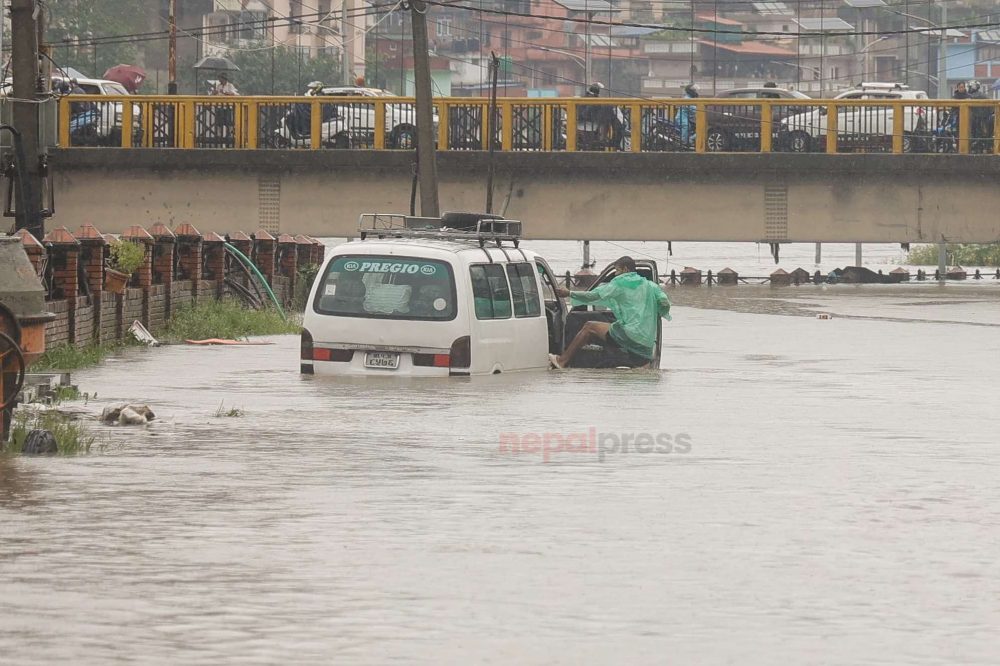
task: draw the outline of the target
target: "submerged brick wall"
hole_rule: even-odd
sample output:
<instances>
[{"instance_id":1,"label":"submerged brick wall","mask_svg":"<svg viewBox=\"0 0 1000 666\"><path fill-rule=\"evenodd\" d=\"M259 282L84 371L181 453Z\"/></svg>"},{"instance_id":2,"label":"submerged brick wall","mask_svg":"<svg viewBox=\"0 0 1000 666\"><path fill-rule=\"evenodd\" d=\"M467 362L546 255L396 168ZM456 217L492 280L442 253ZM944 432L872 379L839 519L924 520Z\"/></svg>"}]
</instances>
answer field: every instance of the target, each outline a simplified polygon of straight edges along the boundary
<instances>
[{"instance_id":1,"label":"submerged brick wall","mask_svg":"<svg viewBox=\"0 0 1000 666\"><path fill-rule=\"evenodd\" d=\"M227 261L223 248L225 239L213 233L203 235L186 223L172 232L157 224L149 232L135 225L122 235L147 245L145 262L133 276L129 288L121 295L105 291L101 258L106 256L105 246L115 238L101 233L87 223L74 235L63 226L50 232L41 243L25 232L20 234L24 248L43 257L42 246L48 254L50 270L44 277L50 291L46 309L56 317L46 325L46 348L63 344L81 345L123 339L132 323L137 320L154 333L163 328L177 309L205 300L238 298L227 285L227 279L249 287L246 274L235 260ZM234 244L249 257L263 257L269 265L263 270L277 299L287 306L294 296L294 275L280 275L275 266L275 239L265 232L233 234ZM312 248L299 248L299 253L321 262L325 248L317 241L308 238ZM40 257L36 267L45 265Z\"/></svg>"}]
</instances>

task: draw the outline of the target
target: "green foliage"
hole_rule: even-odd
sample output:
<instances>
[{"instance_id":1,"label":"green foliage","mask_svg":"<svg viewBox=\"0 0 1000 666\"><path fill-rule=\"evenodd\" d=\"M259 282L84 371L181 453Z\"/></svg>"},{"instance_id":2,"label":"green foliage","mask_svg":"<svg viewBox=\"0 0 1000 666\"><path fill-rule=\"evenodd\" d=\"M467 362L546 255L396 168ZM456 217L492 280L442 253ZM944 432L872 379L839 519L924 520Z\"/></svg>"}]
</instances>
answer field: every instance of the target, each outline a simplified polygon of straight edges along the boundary
<instances>
[{"instance_id":1,"label":"green foliage","mask_svg":"<svg viewBox=\"0 0 1000 666\"><path fill-rule=\"evenodd\" d=\"M48 350L30 366L33 372L57 369L62 370L72 370L96 365L109 355L124 348L127 343L119 342L109 342L98 344L92 344L81 347L66 344L58 345Z\"/></svg>"},{"instance_id":2,"label":"green foliage","mask_svg":"<svg viewBox=\"0 0 1000 666\"><path fill-rule=\"evenodd\" d=\"M50 430L55 438L59 455L71 455L90 452L96 439L87 426L67 415L53 410L20 409L15 412L11 426L9 442L0 445L4 454L21 454L27 435L34 429Z\"/></svg>"},{"instance_id":3,"label":"green foliage","mask_svg":"<svg viewBox=\"0 0 1000 666\"><path fill-rule=\"evenodd\" d=\"M327 85L336 85L342 83L340 60L338 56L321 53L312 58L297 53L296 49L280 46L275 48L268 48L231 52L228 57L239 67L241 71L230 73L230 79L242 94L251 95L300 95L304 93L309 83L318 80Z\"/></svg>"},{"instance_id":4,"label":"green foliage","mask_svg":"<svg viewBox=\"0 0 1000 666\"><path fill-rule=\"evenodd\" d=\"M272 309L260 310L249 310L234 301L211 301L179 309L173 316L167 326L166 337L172 340L205 339L213 338L238 339L256 335L295 334L300 333L300 328L296 323L283 320L278 312Z\"/></svg>"},{"instance_id":5,"label":"green foliage","mask_svg":"<svg viewBox=\"0 0 1000 666\"><path fill-rule=\"evenodd\" d=\"M295 309L302 312L305 308L306 302L312 286L321 265L311 263L298 267L293 301Z\"/></svg>"},{"instance_id":6,"label":"green foliage","mask_svg":"<svg viewBox=\"0 0 1000 666\"><path fill-rule=\"evenodd\" d=\"M947 265L1000 267L1000 243L993 243L989 244L950 244L946 245ZM936 266L938 262L938 245L920 245L911 249L906 262L912 265L925 265Z\"/></svg>"},{"instance_id":7,"label":"green foliage","mask_svg":"<svg viewBox=\"0 0 1000 666\"><path fill-rule=\"evenodd\" d=\"M125 274L130 275L143 264L145 257L145 248L143 244L122 239L118 239L110 245L110 263L112 268Z\"/></svg>"},{"instance_id":8,"label":"green foliage","mask_svg":"<svg viewBox=\"0 0 1000 666\"><path fill-rule=\"evenodd\" d=\"M71 66L94 78L102 78L106 69L119 64L133 64L137 63L138 43L99 43L95 46L88 43L76 45L77 41L85 42L96 37L142 33L155 29L166 29L165 23L161 28L151 28L149 17L160 10L160 3L156 0L45 0L48 21L47 38L51 45L51 57L61 66Z\"/></svg>"},{"instance_id":9,"label":"green foliage","mask_svg":"<svg viewBox=\"0 0 1000 666\"><path fill-rule=\"evenodd\" d=\"M224 417L236 418L244 416L246 412L242 409L236 408L224 409L224 401L222 401L215 413L215 417L219 418Z\"/></svg>"}]
</instances>

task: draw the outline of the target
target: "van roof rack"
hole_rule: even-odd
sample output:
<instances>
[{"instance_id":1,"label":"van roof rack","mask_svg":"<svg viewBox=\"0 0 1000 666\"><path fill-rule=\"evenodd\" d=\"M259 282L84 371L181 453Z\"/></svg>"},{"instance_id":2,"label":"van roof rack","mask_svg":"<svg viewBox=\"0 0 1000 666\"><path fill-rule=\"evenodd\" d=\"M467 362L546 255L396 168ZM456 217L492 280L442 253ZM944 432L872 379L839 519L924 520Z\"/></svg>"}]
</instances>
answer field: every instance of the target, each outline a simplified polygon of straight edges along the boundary
<instances>
[{"instance_id":1,"label":"van roof rack","mask_svg":"<svg viewBox=\"0 0 1000 666\"><path fill-rule=\"evenodd\" d=\"M466 213L446 213L441 217L421 217L389 213L365 213L360 216L358 229L361 241L374 236L380 239L389 238L417 238L456 241L475 241L482 248L488 243L495 243L498 248L506 241L518 247L522 231L522 222L513 220L507 220L495 215Z\"/></svg>"}]
</instances>

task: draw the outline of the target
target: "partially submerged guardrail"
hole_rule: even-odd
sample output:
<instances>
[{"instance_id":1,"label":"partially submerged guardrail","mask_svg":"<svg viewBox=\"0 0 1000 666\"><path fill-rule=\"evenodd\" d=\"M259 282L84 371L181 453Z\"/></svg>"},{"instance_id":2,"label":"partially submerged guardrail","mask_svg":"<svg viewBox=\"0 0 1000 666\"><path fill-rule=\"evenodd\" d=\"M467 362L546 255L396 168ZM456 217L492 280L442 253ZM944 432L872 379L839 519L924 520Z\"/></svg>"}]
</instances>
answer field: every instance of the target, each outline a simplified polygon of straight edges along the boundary
<instances>
[{"instance_id":1,"label":"partially submerged guardrail","mask_svg":"<svg viewBox=\"0 0 1000 666\"><path fill-rule=\"evenodd\" d=\"M759 152L1000 154L1000 102L993 100L920 100L676 99L505 98L497 101L495 147L503 151L573 152L578 151L634 152ZM112 96L70 95L59 100L58 138L61 147L293 150L351 149L385 150L414 148L416 138L416 116L413 97L308 97ZM484 98L435 98L435 139L439 150L488 150L489 101Z\"/></svg>"}]
</instances>

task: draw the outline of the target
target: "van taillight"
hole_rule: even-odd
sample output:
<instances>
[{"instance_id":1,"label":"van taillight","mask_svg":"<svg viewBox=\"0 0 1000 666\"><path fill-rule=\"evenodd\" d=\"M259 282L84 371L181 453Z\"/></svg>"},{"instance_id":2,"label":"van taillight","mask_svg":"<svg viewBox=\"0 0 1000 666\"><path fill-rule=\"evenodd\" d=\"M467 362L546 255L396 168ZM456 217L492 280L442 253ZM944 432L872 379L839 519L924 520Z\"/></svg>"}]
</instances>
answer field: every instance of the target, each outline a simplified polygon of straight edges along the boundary
<instances>
[{"instance_id":1,"label":"van taillight","mask_svg":"<svg viewBox=\"0 0 1000 666\"><path fill-rule=\"evenodd\" d=\"M452 343L450 351L450 363L449 367L453 370L458 369L468 370L471 366L471 341L470 336L464 336L457 339Z\"/></svg>"},{"instance_id":2,"label":"van taillight","mask_svg":"<svg viewBox=\"0 0 1000 666\"><path fill-rule=\"evenodd\" d=\"M311 334L307 329L303 328L301 333L300 354L300 360L313 360L313 339Z\"/></svg>"},{"instance_id":3,"label":"van taillight","mask_svg":"<svg viewBox=\"0 0 1000 666\"><path fill-rule=\"evenodd\" d=\"M433 367L448 368L451 364L451 359L450 354L439 354L415 353L413 356L413 365L420 367Z\"/></svg>"},{"instance_id":4,"label":"van taillight","mask_svg":"<svg viewBox=\"0 0 1000 666\"><path fill-rule=\"evenodd\" d=\"M353 358L354 350L348 349L317 348L313 350L313 360L322 361L345 362L350 362Z\"/></svg>"}]
</instances>

